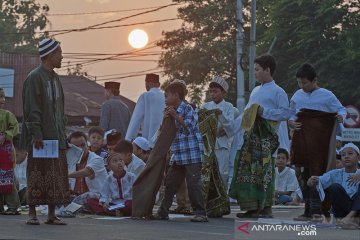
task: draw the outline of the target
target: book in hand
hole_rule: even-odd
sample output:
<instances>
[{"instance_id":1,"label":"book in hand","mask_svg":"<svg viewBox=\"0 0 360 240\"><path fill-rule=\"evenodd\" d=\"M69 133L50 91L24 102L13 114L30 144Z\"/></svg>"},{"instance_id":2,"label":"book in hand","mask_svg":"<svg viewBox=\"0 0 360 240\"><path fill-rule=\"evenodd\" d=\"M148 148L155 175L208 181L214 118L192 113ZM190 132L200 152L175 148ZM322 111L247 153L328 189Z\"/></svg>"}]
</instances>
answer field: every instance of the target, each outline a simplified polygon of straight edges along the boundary
<instances>
[{"instance_id":1,"label":"book in hand","mask_svg":"<svg viewBox=\"0 0 360 240\"><path fill-rule=\"evenodd\" d=\"M34 145L33 146L33 158L58 158L59 156L59 141L57 140L43 140L43 148L36 149Z\"/></svg>"},{"instance_id":2,"label":"book in hand","mask_svg":"<svg viewBox=\"0 0 360 240\"><path fill-rule=\"evenodd\" d=\"M111 211L119 209L125 208L125 202L119 202L119 203L112 205L107 209L110 211Z\"/></svg>"}]
</instances>

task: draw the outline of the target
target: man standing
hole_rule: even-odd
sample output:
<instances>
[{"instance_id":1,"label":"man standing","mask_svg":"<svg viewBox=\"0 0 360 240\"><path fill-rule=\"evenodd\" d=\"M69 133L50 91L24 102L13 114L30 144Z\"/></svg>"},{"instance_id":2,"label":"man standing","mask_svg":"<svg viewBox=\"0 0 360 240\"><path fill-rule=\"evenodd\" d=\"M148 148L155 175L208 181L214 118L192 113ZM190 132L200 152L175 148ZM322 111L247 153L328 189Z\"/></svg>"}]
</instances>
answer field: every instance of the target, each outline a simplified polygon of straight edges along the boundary
<instances>
[{"instance_id":1,"label":"man standing","mask_svg":"<svg viewBox=\"0 0 360 240\"><path fill-rule=\"evenodd\" d=\"M131 116L131 114L126 104L121 101L119 96L120 90L120 83L116 82L105 82L105 96L107 100L103 104L101 108L100 122L100 126L106 131L112 129L116 129L116 131L120 132L122 136L125 136L129 123Z\"/></svg>"},{"instance_id":2,"label":"man standing","mask_svg":"<svg viewBox=\"0 0 360 240\"><path fill-rule=\"evenodd\" d=\"M48 217L44 224L61 225L66 224L55 216L55 205L60 205L69 203L70 197L66 156L65 114L64 111L64 96L62 86L58 76L54 71L54 68L61 68L62 52L59 42L52 39L44 39L39 44L39 52L41 60L41 65L28 74L23 86L23 117L21 142L22 148L29 150L27 172L27 195L29 207L29 219L26 223L30 225L40 225L35 209L35 205L48 205ZM57 140L59 148L59 158L33 158L33 147L39 149L44 147L44 140Z\"/></svg>"},{"instance_id":3,"label":"man standing","mask_svg":"<svg viewBox=\"0 0 360 240\"><path fill-rule=\"evenodd\" d=\"M160 92L159 86L160 88L159 75L153 74L147 74L145 80L145 85L147 92L143 93L139 98L136 104L126 135L125 139L130 141L134 140L137 136L141 124L142 124L141 128L142 136L143 137L150 141L156 132L159 128L163 118L163 112L165 108L165 102L164 93Z\"/></svg>"}]
</instances>

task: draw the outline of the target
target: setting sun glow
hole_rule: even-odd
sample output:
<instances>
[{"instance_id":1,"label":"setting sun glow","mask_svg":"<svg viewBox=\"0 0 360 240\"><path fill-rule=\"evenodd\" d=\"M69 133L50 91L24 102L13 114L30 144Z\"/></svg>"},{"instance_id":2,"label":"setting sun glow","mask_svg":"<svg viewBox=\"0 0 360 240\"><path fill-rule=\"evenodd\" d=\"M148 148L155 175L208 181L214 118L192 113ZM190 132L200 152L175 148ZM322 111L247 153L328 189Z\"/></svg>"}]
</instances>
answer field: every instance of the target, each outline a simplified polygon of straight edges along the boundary
<instances>
[{"instance_id":1,"label":"setting sun glow","mask_svg":"<svg viewBox=\"0 0 360 240\"><path fill-rule=\"evenodd\" d=\"M148 36L146 32L140 29L136 29L132 31L131 32L128 37L128 41L130 45L134 48L143 48L148 42Z\"/></svg>"}]
</instances>

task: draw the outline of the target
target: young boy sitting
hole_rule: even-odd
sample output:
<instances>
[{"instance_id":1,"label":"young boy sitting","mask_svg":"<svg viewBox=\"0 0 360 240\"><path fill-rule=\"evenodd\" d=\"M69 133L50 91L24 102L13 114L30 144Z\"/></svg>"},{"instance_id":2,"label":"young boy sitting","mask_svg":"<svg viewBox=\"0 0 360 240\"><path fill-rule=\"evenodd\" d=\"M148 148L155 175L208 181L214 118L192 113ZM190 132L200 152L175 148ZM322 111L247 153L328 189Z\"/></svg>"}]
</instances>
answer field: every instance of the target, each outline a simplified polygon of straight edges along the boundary
<instances>
[{"instance_id":1,"label":"young boy sitting","mask_svg":"<svg viewBox=\"0 0 360 240\"><path fill-rule=\"evenodd\" d=\"M91 128L90 129L88 135L89 135L90 149L91 152L93 152L104 159L104 164L106 168L107 163L107 159L106 159L108 155L108 151L104 148L103 149L104 137L104 131L101 127L95 126Z\"/></svg>"},{"instance_id":2,"label":"young boy sitting","mask_svg":"<svg viewBox=\"0 0 360 240\"><path fill-rule=\"evenodd\" d=\"M127 168L127 171L133 173L137 177L139 176L142 171L145 167L145 163L139 158L133 154L133 147L132 143L126 140L120 140L114 148L114 153L118 153L121 159L125 164Z\"/></svg>"},{"instance_id":3,"label":"young boy sitting","mask_svg":"<svg viewBox=\"0 0 360 240\"><path fill-rule=\"evenodd\" d=\"M132 187L137 177L132 173L125 170L125 163L121 158L121 154L117 153L109 154L108 161L108 167L111 171L103 185L100 196L100 199L92 198L94 199L89 199L87 203L92 213L100 214L113 215L131 216L132 202ZM118 209L108 210L111 205L121 204L122 202L123 206ZM118 210L119 214L115 211Z\"/></svg>"},{"instance_id":4,"label":"young boy sitting","mask_svg":"<svg viewBox=\"0 0 360 240\"><path fill-rule=\"evenodd\" d=\"M276 166L275 171L276 175L275 180L275 204L288 204L296 200L296 191L299 191L300 188L295 174L295 170L292 169L286 166L286 164L289 158L289 154L286 149L279 148L277 151Z\"/></svg>"},{"instance_id":5,"label":"young boy sitting","mask_svg":"<svg viewBox=\"0 0 360 240\"><path fill-rule=\"evenodd\" d=\"M184 102L185 93L184 88L180 83L172 83L165 89L165 97L166 107L164 117L174 117L177 130L175 138L172 143L171 148L173 156L170 161L170 168L168 171L165 181L165 195L156 215L152 216L152 219L157 220L169 220L168 213L173 201L173 198L183 181L185 176L188 187L188 192L192 208L195 214L191 221L196 222L207 222L208 220L206 214L202 192L201 176L203 149L202 137L198 125L198 116L197 114L190 105Z\"/></svg>"},{"instance_id":6,"label":"young boy sitting","mask_svg":"<svg viewBox=\"0 0 360 240\"><path fill-rule=\"evenodd\" d=\"M16 117L11 112L4 109L5 105L5 94L4 90L0 87L0 214L5 215L19 215L18 208L20 206L18 194L15 181L14 172L15 154L12 140L19 132L18 123ZM6 203L8 208L5 212L4 207L4 199Z\"/></svg>"},{"instance_id":7,"label":"young boy sitting","mask_svg":"<svg viewBox=\"0 0 360 240\"><path fill-rule=\"evenodd\" d=\"M359 227L360 207L360 169L358 169L357 165L360 158L359 156L360 152L358 147L352 143L347 143L340 151L344 168L332 170L320 176L311 176L307 182L308 186L313 187L318 184L322 186L323 190L329 188L331 205L332 205L332 210L336 218L342 218L338 225L345 229L356 229Z\"/></svg>"},{"instance_id":8,"label":"young boy sitting","mask_svg":"<svg viewBox=\"0 0 360 240\"><path fill-rule=\"evenodd\" d=\"M142 160L146 163L150 153L150 145L148 140L143 137L136 137L133 142L133 154Z\"/></svg>"},{"instance_id":9,"label":"young boy sitting","mask_svg":"<svg viewBox=\"0 0 360 240\"><path fill-rule=\"evenodd\" d=\"M232 104L224 100L225 95L228 91L229 87L228 83L221 77L215 77L212 81L209 86L209 91L212 101L204 103L202 107L208 110L218 109L222 112L219 116L218 127L218 134L216 139L215 150L216 158L218 162L219 170L226 188L227 188L228 179L229 171L229 156L231 145L232 139L227 132L232 123L234 119L234 108Z\"/></svg>"}]
</instances>

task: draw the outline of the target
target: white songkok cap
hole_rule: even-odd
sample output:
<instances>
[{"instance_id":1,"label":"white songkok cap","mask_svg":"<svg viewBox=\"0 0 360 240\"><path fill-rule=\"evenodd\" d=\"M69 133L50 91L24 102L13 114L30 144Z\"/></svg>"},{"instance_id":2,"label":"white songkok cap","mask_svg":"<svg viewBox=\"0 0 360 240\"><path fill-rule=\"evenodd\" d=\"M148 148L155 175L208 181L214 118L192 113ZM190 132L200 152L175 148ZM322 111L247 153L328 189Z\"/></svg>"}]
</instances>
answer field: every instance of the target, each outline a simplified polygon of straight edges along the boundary
<instances>
[{"instance_id":1,"label":"white songkok cap","mask_svg":"<svg viewBox=\"0 0 360 240\"><path fill-rule=\"evenodd\" d=\"M348 143L344 145L340 150L341 153L344 149L349 148L351 148L357 152L359 154L360 154L360 150L359 149L355 144L352 143Z\"/></svg>"},{"instance_id":2,"label":"white songkok cap","mask_svg":"<svg viewBox=\"0 0 360 240\"><path fill-rule=\"evenodd\" d=\"M142 137L136 137L133 142L134 143L143 150L148 151L150 150L150 146L149 142L146 138Z\"/></svg>"},{"instance_id":3,"label":"white songkok cap","mask_svg":"<svg viewBox=\"0 0 360 240\"><path fill-rule=\"evenodd\" d=\"M229 88L229 85L228 84L222 77L216 76L211 82L217 83L219 85L223 88L225 92L228 92Z\"/></svg>"}]
</instances>

